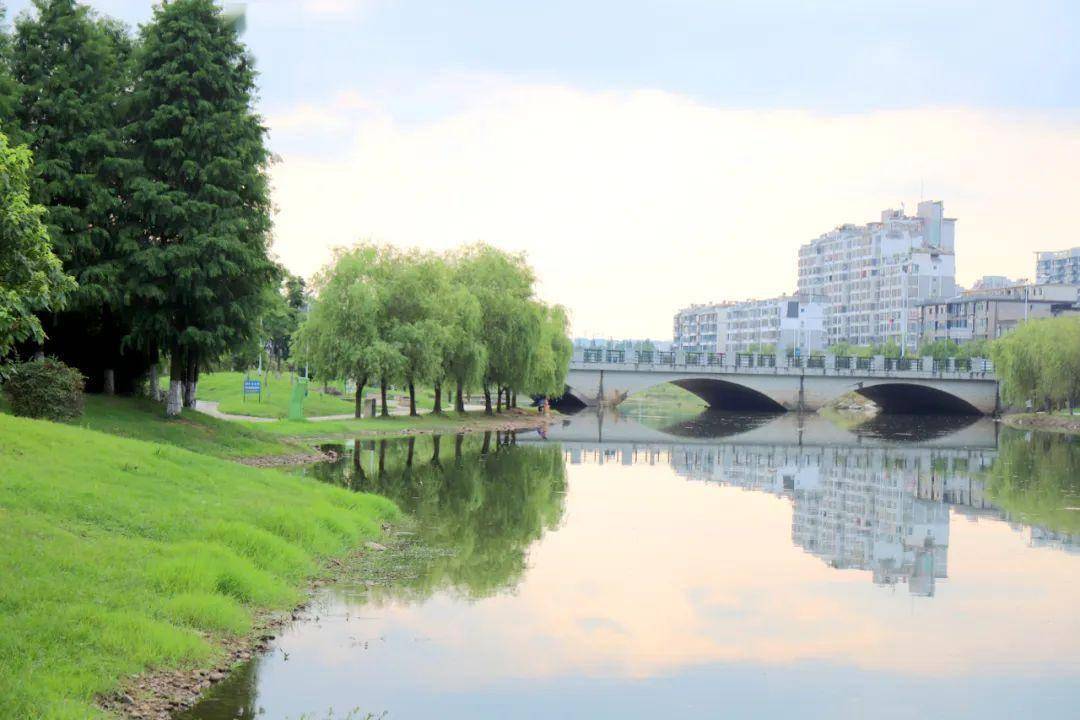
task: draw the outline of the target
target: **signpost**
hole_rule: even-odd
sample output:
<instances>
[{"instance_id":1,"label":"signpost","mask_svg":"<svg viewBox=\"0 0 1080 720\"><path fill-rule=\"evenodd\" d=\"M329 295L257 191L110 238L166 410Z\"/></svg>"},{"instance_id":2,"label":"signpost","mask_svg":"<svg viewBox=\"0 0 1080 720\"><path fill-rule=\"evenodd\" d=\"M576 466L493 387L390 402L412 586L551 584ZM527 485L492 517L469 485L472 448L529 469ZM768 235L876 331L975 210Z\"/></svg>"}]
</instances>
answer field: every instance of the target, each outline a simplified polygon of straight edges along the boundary
<instances>
[{"instance_id":1,"label":"signpost","mask_svg":"<svg viewBox=\"0 0 1080 720\"><path fill-rule=\"evenodd\" d=\"M245 378L243 386L243 401L246 402L247 395L256 393L261 404L262 385L261 381L257 379L253 380Z\"/></svg>"}]
</instances>

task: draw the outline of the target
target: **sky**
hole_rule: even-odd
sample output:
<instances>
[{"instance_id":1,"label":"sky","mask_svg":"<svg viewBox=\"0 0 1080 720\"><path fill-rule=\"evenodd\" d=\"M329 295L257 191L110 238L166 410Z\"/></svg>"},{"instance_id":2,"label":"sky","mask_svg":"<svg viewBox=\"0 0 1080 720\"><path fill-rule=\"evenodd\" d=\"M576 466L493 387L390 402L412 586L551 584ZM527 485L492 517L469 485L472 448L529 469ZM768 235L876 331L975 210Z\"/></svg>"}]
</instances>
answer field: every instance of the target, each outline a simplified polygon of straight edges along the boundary
<instances>
[{"instance_id":1,"label":"sky","mask_svg":"<svg viewBox=\"0 0 1080 720\"><path fill-rule=\"evenodd\" d=\"M1080 245L1072 216L1080 193L1080 4L1071 0L1012 2L988 0L885 1L719 0L548 0L538 3L474 0L249 0L244 37L260 70L258 106L278 160L271 170L276 208L274 252L291 271L310 277L327 262L333 249L362 239L437 250L480 240L527 255L537 272L541 297L569 308L575 335L670 339L673 313L689 303L768 297L795 290L798 246L842 223L875 221L883 210L935 198L957 222L957 280L967 287L984 274L1033 277L1035 251ZM153 3L143 0L98 0L90 5L135 26L150 19ZM9 19L30 3L9 0Z\"/></svg>"}]
</instances>

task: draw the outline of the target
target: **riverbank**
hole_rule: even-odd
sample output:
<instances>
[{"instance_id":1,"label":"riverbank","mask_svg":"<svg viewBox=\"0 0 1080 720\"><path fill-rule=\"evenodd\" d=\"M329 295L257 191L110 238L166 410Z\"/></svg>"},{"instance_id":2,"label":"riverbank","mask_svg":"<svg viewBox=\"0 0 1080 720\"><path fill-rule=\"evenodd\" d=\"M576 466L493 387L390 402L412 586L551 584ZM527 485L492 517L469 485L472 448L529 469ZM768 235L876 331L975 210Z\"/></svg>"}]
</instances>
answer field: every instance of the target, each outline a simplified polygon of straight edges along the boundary
<instances>
[{"instance_id":1,"label":"riverbank","mask_svg":"<svg viewBox=\"0 0 1080 720\"><path fill-rule=\"evenodd\" d=\"M1080 435L1080 415L1070 415L1035 413L1014 413L1001 416L1002 423L1015 428L1069 434Z\"/></svg>"},{"instance_id":2,"label":"riverbank","mask_svg":"<svg viewBox=\"0 0 1080 720\"><path fill-rule=\"evenodd\" d=\"M385 418L347 419L317 422L306 420L233 421L216 418L201 412L187 410L178 418L165 418L161 405L144 399L115 396L87 395L84 415L71 423L76 426L126 438L168 444L202 454L262 467L276 467L309 463L329 459L317 446L323 442L362 438L398 437L411 435L472 433L543 428L560 418L559 414L540 415L533 409L513 409L489 416L478 410L463 414L453 412L437 415L429 413L414 417L395 415Z\"/></svg>"},{"instance_id":3,"label":"riverbank","mask_svg":"<svg viewBox=\"0 0 1080 720\"><path fill-rule=\"evenodd\" d=\"M85 428L0 415L0 542L6 551L0 555L0 623L0 717L103 718L114 716L101 705L133 707L155 693L155 686L138 684L162 673L183 672L208 685L223 676L235 654L265 635L265 619L305 602L312 578L323 576L334 561L383 536L383 525L400 517L396 505L383 497L349 491L274 470L252 468L164 443L126 439ZM208 429L196 420L194 428L170 421L185 432L184 443ZM257 439L241 449L253 452L265 440ZM215 454L230 455L235 447ZM203 436L203 447L214 443Z\"/></svg>"}]
</instances>

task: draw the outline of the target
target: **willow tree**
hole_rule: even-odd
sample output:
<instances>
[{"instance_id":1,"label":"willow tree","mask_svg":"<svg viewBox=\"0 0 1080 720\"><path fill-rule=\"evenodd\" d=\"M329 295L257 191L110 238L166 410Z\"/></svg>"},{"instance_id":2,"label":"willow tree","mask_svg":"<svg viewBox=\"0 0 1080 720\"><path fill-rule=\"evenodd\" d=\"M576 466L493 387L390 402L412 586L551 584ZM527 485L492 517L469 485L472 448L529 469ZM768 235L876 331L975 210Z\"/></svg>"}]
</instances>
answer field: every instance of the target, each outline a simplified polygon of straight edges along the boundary
<instances>
[{"instance_id":1,"label":"willow tree","mask_svg":"<svg viewBox=\"0 0 1080 720\"><path fill-rule=\"evenodd\" d=\"M540 318L532 309L534 274L522 255L508 253L484 244L479 244L463 249L458 260L460 277L480 304L482 318L480 334L485 349L486 363L482 381L486 413L492 414L491 389L497 391L497 405L501 407L503 390L524 386L532 354L535 350L540 331Z\"/></svg>"},{"instance_id":2,"label":"willow tree","mask_svg":"<svg viewBox=\"0 0 1080 720\"><path fill-rule=\"evenodd\" d=\"M31 189L34 201L46 207L45 219L55 252L79 286L63 312L43 318L50 341L45 349L78 366L90 379L90 386L111 392L114 386L114 371L119 365L129 371L123 381L129 387L146 365L145 359L125 355L121 344L128 331L124 313L123 284L125 257L132 250L122 231L122 192L126 150L121 133L121 103L128 85L131 44L126 32L94 16L89 8L72 0L34 0L35 14L22 14L15 24L11 68L19 92L13 119L33 153L34 167Z\"/></svg>"},{"instance_id":3,"label":"willow tree","mask_svg":"<svg viewBox=\"0 0 1080 720\"><path fill-rule=\"evenodd\" d=\"M295 335L294 346L298 357L314 368L321 377L351 380L355 383L355 417L361 418L363 391L370 378L378 378L383 366L386 349L381 346L378 335L379 295L373 276L376 260L376 250L369 246L341 253L314 279L313 286L316 295L306 319Z\"/></svg>"},{"instance_id":4,"label":"willow tree","mask_svg":"<svg viewBox=\"0 0 1080 720\"><path fill-rule=\"evenodd\" d=\"M569 323L565 309L560 306L549 306L538 304L537 310L542 316L540 333L523 388L526 392L549 397L561 397L566 390L566 378L573 353L573 345L568 336Z\"/></svg>"},{"instance_id":5,"label":"willow tree","mask_svg":"<svg viewBox=\"0 0 1080 720\"><path fill-rule=\"evenodd\" d=\"M36 313L61 307L66 296L76 288L73 280L63 273L60 261L52 252L46 227L42 221L44 208L30 202L29 175L32 162L30 152L24 147L10 147L5 135L0 134L0 358L7 355L15 343L43 339L43 330Z\"/></svg>"},{"instance_id":6,"label":"willow tree","mask_svg":"<svg viewBox=\"0 0 1080 720\"><path fill-rule=\"evenodd\" d=\"M132 209L141 220L138 249L131 264L128 290L141 309L135 319L133 337L139 343L160 345L171 359L167 415L180 414L181 404L193 406L200 365L248 338L262 309L265 286L279 282L278 269L268 256L271 206L267 176L270 155L266 145L266 131L253 108L256 87L253 61L238 38L237 29L212 0L176 0L156 7L152 22L144 26L135 63L135 76L127 138L138 153L142 175L133 181Z\"/></svg>"}]
</instances>

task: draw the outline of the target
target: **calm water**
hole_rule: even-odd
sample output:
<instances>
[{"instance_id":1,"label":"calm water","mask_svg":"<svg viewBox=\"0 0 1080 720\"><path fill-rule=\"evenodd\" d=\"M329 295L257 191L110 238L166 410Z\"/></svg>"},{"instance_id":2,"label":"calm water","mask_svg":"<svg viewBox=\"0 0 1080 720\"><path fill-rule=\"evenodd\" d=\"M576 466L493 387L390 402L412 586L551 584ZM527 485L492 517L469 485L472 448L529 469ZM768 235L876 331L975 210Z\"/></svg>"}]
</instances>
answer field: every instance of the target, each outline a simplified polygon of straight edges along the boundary
<instances>
[{"instance_id":1,"label":"calm water","mask_svg":"<svg viewBox=\"0 0 1080 720\"><path fill-rule=\"evenodd\" d=\"M340 588L325 592L304 618L281 635L272 652L250 663L185 718L341 718L351 710L392 718L915 718L1054 718L1080 715L1080 441L1005 431L989 420L891 419L845 428L816 417L707 415L683 420L581 414L547 433L360 443L355 456L308 471L330 482L388 495L420 519L426 543L451 550L422 563L415 575L395 588Z\"/></svg>"}]
</instances>

